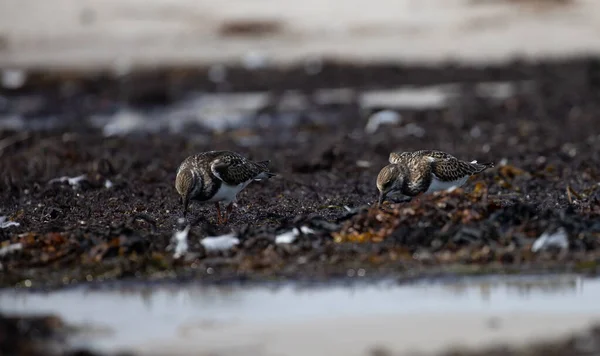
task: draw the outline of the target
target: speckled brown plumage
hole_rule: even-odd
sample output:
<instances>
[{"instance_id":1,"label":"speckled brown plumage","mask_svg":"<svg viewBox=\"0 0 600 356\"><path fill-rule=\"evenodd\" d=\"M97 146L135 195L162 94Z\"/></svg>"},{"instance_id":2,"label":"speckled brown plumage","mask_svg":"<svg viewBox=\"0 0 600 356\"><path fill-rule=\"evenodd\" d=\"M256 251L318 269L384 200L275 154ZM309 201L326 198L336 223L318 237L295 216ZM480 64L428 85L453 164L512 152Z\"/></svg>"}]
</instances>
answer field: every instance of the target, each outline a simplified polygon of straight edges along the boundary
<instances>
[{"instance_id":1,"label":"speckled brown plumage","mask_svg":"<svg viewBox=\"0 0 600 356\"><path fill-rule=\"evenodd\" d=\"M252 181L266 179L275 175L269 171L268 165L269 161L254 162L237 153L229 151L209 151L193 155L186 158L179 167L175 182L175 187L182 200L184 217L186 215L190 201L215 202L218 215L218 221L221 222L221 218L219 202L223 202L227 205L227 216L231 211L232 207L238 193L242 190Z\"/></svg>"},{"instance_id":2,"label":"speckled brown plumage","mask_svg":"<svg viewBox=\"0 0 600 356\"><path fill-rule=\"evenodd\" d=\"M488 168L493 167L493 163L480 164L475 161L471 162L462 161L445 152L433 150L421 150L410 152L392 152L389 157L390 164L383 168L380 172L377 179L377 186L380 193L380 204L391 193L400 193L408 197L412 197L422 193L428 193L438 190L442 190L454 185L458 187L464 184L470 176L480 173Z\"/></svg>"}]
</instances>

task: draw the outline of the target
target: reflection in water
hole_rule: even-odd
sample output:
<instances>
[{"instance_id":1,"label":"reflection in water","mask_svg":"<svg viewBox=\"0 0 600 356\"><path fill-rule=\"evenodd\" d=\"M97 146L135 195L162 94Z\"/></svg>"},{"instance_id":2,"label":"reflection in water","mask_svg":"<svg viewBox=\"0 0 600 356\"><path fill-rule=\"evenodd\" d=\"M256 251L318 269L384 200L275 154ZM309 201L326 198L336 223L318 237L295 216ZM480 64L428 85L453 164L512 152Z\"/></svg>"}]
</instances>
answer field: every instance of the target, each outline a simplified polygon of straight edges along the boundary
<instances>
[{"instance_id":1,"label":"reflection in water","mask_svg":"<svg viewBox=\"0 0 600 356\"><path fill-rule=\"evenodd\" d=\"M573 295L581 292L583 287L583 282L582 278L574 275L567 275L563 276L548 276L501 278L497 279L485 278L475 282L472 280L449 284L444 284L444 288L454 295L459 296L464 295L477 289L482 299L489 300L493 291L503 289L509 294L513 294L522 298L526 298L532 295L536 297L555 294L566 295Z\"/></svg>"},{"instance_id":2,"label":"reflection in water","mask_svg":"<svg viewBox=\"0 0 600 356\"><path fill-rule=\"evenodd\" d=\"M469 294L479 294L481 300L489 300L492 294L504 292L508 295L514 295L520 298L537 297L545 295L574 295L582 292L583 284L582 277L574 275L563 275L565 276L505 277L492 278L486 277L480 279L472 278L452 282L444 281L440 283L424 282L407 285L408 287L436 294L440 292L447 292L456 297L465 296ZM136 287L126 286L102 291L92 290L82 291L83 295L106 293L111 297L119 296L126 297L140 296L143 302L150 308L154 297L158 291L164 292L165 297L181 304L188 304L198 302L204 305L240 303L245 299L241 296L251 290L260 290L269 294L276 294L282 290L286 293L292 293L297 297L309 297L317 293L322 293L332 289L332 285L273 285L247 288L236 286L205 287L191 286L183 287L179 285L141 286ZM359 283L334 287L343 289L350 298L358 294L365 288L374 289L384 294L399 287L390 281L375 283Z\"/></svg>"},{"instance_id":3,"label":"reflection in water","mask_svg":"<svg viewBox=\"0 0 600 356\"><path fill-rule=\"evenodd\" d=\"M54 313L73 325L90 326L94 329L106 327L114 331L110 337L105 334L74 341L76 345L90 345L104 348L119 347L146 342L158 337L175 337L190 325L203 328L218 328L235 325L299 322L321 320L325 318L412 315L423 313L444 314L449 311L463 313L486 313L533 312L600 313L597 297L600 293L600 281L574 276L533 276L525 277L468 278L457 281L423 282L400 285L391 281L354 284L350 286L334 285L322 285L315 287L291 285L242 287L234 286L163 285L93 289L80 287L62 290L49 293L8 290L0 293L0 313Z\"/></svg>"}]
</instances>

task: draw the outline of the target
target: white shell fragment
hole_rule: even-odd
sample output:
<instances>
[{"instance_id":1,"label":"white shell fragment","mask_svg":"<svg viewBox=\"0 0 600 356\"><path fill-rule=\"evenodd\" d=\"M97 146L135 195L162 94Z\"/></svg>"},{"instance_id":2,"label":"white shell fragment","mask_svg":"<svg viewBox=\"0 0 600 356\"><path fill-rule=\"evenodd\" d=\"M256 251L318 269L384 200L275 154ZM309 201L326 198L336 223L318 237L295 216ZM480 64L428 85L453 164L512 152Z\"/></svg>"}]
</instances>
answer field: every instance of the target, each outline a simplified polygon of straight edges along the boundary
<instances>
[{"instance_id":1,"label":"white shell fragment","mask_svg":"<svg viewBox=\"0 0 600 356\"><path fill-rule=\"evenodd\" d=\"M169 245L168 250L173 249L174 244L174 253L173 257L177 259L178 258L186 254L188 250L188 245L187 241L188 235L190 229L190 225L187 225L183 230L179 231L175 231L171 240L171 244Z\"/></svg>"},{"instance_id":2,"label":"white shell fragment","mask_svg":"<svg viewBox=\"0 0 600 356\"><path fill-rule=\"evenodd\" d=\"M357 160L356 163L357 166L361 168L367 168L371 167L372 163L366 160Z\"/></svg>"},{"instance_id":3,"label":"white shell fragment","mask_svg":"<svg viewBox=\"0 0 600 356\"><path fill-rule=\"evenodd\" d=\"M0 228L4 229L12 226L19 226L21 225L17 222L11 221L8 220L7 216L0 216Z\"/></svg>"},{"instance_id":4,"label":"white shell fragment","mask_svg":"<svg viewBox=\"0 0 600 356\"><path fill-rule=\"evenodd\" d=\"M258 51L252 50L243 55L242 60L242 65L247 69L253 70L268 67L268 58L265 52Z\"/></svg>"},{"instance_id":5,"label":"white shell fragment","mask_svg":"<svg viewBox=\"0 0 600 356\"><path fill-rule=\"evenodd\" d=\"M227 250L238 244L239 244L239 240L236 236L232 231L231 233L219 236L215 236L207 237L201 240L201 243L207 251L220 251Z\"/></svg>"},{"instance_id":6,"label":"white shell fragment","mask_svg":"<svg viewBox=\"0 0 600 356\"><path fill-rule=\"evenodd\" d=\"M69 177L65 176L57 178L51 179L48 183L48 184L52 184L58 182L68 182L69 185L74 187L78 187L81 182L87 179L87 176L85 174L75 177Z\"/></svg>"},{"instance_id":7,"label":"white shell fragment","mask_svg":"<svg viewBox=\"0 0 600 356\"><path fill-rule=\"evenodd\" d=\"M402 118L398 112L391 110L381 110L371 115L365 127L365 133L372 134L376 132L380 125L387 125L391 124L395 125L400 123Z\"/></svg>"},{"instance_id":8,"label":"white shell fragment","mask_svg":"<svg viewBox=\"0 0 600 356\"><path fill-rule=\"evenodd\" d=\"M14 244L13 244L0 248L0 257L6 255L15 251L21 250L23 247L22 243L16 243Z\"/></svg>"},{"instance_id":9,"label":"white shell fragment","mask_svg":"<svg viewBox=\"0 0 600 356\"><path fill-rule=\"evenodd\" d=\"M532 252L536 252L547 249L552 248L559 248L563 250L568 250L569 247L568 236L564 228L562 227L553 233L544 232L533 244L531 248Z\"/></svg>"},{"instance_id":10,"label":"white shell fragment","mask_svg":"<svg viewBox=\"0 0 600 356\"><path fill-rule=\"evenodd\" d=\"M293 228L293 229L289 231L276 236L275 240L276 244L288 244L293 243L296 239L301 233L306 234L315 234L314 230L311 229L305 226L301 226L300 230L297 228Z\"/></svg>"},{"instance_id":11,"label":"white shell fragment","mask_svg":"<svg viewBox=\"0 0 600 356\"><path fill-rule=\"evenodd\" d=\"M12 89L16 89L22 87L25 83L27 78L27 74L25 71L16 69L6 69L1 72L1 83L4 88Z\"/></svg>"}]
</instances>

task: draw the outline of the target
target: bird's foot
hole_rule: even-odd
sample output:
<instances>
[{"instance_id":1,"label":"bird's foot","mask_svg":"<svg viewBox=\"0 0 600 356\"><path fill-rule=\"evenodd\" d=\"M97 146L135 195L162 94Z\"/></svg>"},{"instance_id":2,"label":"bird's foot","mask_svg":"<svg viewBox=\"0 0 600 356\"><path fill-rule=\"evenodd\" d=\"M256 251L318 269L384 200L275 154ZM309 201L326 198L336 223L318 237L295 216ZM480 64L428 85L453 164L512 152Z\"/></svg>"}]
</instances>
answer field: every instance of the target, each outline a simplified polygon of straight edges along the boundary
<instances>
[{"instance_id":1,"label":"bird's foot","mask_svg":"<svg viewBox=\"0 0 600 356\"><path fill-rule=\"evenodd\" d=\"M223 220L221 213L220 205L219 202L215 202L215 204L217 212L217 217L216 221L217 225L220 225L224 223Z\"/></svg>"},{"instance_id":2,"label":"bird's foot","mask_svg":"<svg viewBox=\"0 0 600 356\"><path fill-rule=\"evenodd\" d=\"M231 214L233 209L234 203L231 203L227 206L224 218L223 223L227 223Z\"/></svg>"}]
</instances>

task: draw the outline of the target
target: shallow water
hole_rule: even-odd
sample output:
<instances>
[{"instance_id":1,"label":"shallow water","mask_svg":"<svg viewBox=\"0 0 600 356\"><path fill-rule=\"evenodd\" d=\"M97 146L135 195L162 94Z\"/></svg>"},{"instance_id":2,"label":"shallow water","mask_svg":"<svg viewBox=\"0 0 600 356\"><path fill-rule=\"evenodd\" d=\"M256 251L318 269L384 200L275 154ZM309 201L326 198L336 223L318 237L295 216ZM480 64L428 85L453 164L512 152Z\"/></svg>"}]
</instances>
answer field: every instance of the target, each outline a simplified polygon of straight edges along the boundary
<instances>
[{"instance_id":1,"label":"shallow water","mask_svg":"<svg viewBox=\"0 0 600 356\"><path fill-rule=\"evenodd\" d=\"M315 333L329 323L339 323L338 327L346 327L350 324L391 323L398 327L406 324L417 325L422 318L442 318L434 322L438 328L447 320L448 327L457 322L464 323L463 335L468 335L469 317L476 317L475 330L482 329L482 322L492 317L499 318L510 315L535 318L519 321L519 327L546 334L546 326L565 332L600 317L600 280L566 276L499 277L433 281L400 285L391 281L345 285L302 287L292 285L243 287L239 286L149 286L91 289L83 287L60 290L48 293L13 290L0 292L0 311L7 314L38 313L55 313L67 322L86 330L72 339L72 346L87 346L100 350L136 350L151 353L160 347L179 352L183 350L233 352L231 347L243 348L265 335L270 335L287 350L297 347L284 342L286 329L297 334L303 330ZM369 331L382 342L398 342L398 337L387 338L375 332L385 326L381 324ZM434 328L427 327L421 334L435 333ZM515 317L509 317L504 323L516 322ZM540 317L552 317L554 321L542 321ZM516 332L514 327L505 327L510 332ZM433 345L423 345L427 351ZM480 334L478 342L486 339ZM228 340L225 344L216 339ZM449 333L442 330L445 338ZM494 336L503 336L501 331Z\"/></svg>"}]
</instances>

